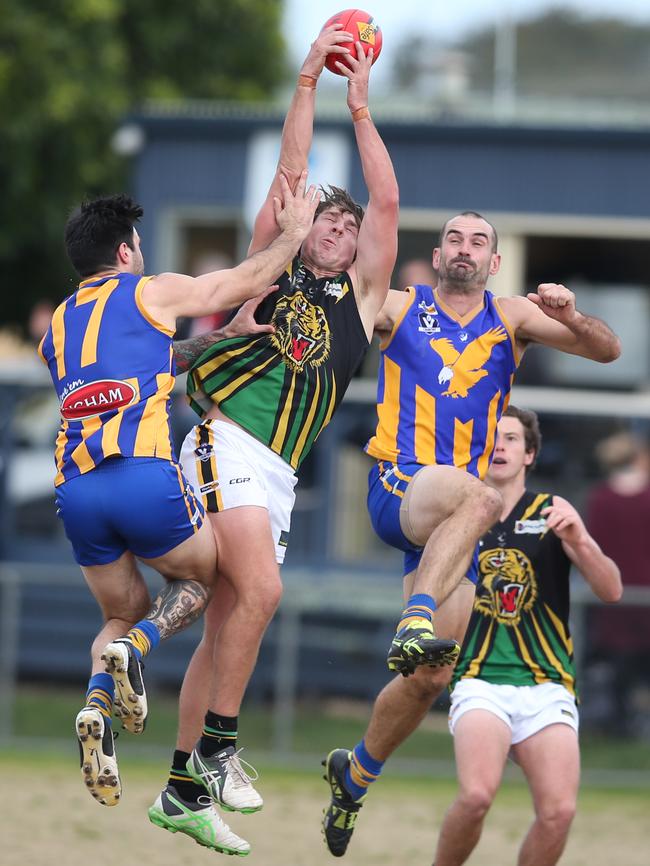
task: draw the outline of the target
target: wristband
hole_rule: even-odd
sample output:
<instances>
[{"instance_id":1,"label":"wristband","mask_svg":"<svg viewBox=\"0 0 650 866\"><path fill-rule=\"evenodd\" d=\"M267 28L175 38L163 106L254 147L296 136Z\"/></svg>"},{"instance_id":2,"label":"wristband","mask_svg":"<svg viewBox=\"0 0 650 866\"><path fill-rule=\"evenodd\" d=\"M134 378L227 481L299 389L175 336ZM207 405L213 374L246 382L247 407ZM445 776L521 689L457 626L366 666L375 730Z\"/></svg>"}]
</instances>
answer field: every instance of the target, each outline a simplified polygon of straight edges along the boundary
<instances>
[{"instance_id":1,"label":"wristband","mask_svg":"<svg viewBox=\"0 0 650 866\"><path fill-rule=\"evenodd\" d=\"M370 117L370 115L367 105L351 112L351 116L354 123L359 121Z\"/></svg>"},{"instance_id":2,"label":"wristband","mask_svg":"<svg viewBox=\"0 0 650 866\"><path fill-rule=\"evenodd\" d=\"M316 89L317 83L317 78L313 76L300 73L298 79L297 86L301 86L306 87L310 89Z\"/></svg>"}]
</instances>

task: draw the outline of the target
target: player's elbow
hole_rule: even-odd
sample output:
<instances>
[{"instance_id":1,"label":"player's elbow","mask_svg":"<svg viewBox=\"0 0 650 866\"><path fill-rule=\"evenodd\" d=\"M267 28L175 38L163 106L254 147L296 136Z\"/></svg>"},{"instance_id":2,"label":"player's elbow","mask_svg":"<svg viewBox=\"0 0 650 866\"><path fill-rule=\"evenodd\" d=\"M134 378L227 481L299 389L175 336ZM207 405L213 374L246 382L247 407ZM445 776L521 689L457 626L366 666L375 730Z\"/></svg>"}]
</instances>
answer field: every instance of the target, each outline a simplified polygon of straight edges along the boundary
<instances>
[{"instance_id":1,"label":"player's elbow","mask_svg":"<svg viewBox=\"0 0 650 866\"><path fill-rule=\"evenodd\" d=\"M601 601L607 604L614 604L619 603L623 595L623 585L619 574L616 574L606 586L602 588L599 597Z\"/></svg>"},{"instance_id":2,"label":"player's elbow","mask_svg":"<svg viewBox=\"0 0 650 866\"><path fill-rule=\"evenodd\" d=\"M602 363L610 363L618 359L621 354L621 342L619 338L613 335L612 338L603 348L602 352L596 360Z\"/></svg>"},{"instance_id":3,"label":"player's elbow","mask_svg":"<svg viewBox=\"0 0 650 866\"><path fill-rule=\"evenodd\" d=\"M389 183L382 187L378 195L374 197L373 204L378 206L384 216L389 217L397 221L399 216L399 190L397 184Z\"/></svg>"},{"instance_id":4,"label":"player's elbow","mask_svg":"<svg viewBox=\"0 0 650 866\"><path fill-rule=\"evenodd\" d=\"M607 591L606 596L603 601L608 604L613 604L618 603L622 599L623 593L623 589L622 585L618 586Z\"/></svg>"}]
</instances>

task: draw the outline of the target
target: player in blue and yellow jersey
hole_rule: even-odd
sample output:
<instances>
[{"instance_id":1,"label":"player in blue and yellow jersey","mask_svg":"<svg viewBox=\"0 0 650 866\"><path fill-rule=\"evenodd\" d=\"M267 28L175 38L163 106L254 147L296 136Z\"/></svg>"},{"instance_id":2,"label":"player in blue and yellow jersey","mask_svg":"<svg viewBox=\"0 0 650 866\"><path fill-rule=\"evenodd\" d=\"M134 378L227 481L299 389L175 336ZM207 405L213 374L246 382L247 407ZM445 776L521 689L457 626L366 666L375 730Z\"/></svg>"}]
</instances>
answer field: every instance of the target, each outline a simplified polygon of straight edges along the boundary
<instances>
[{"instance_id":1,"label":"player in blue and yellow jersey","mask_svg":"<svg viewBox=\"0 0 650 866\"><path fill-rule=\"evenodd\" d=\"M357 47L358 60L349 57L347 100L369 198L366 212L342 189L329 188L297 258L275 280L279 289L263 300L257 311L258 331L215 342L196 360L188 376L188 392L203 421L187 436L180 455L183 467L201 495L218 540L220 580L206 612L203 638L188 668L181 694L178 740L167 785L149 811L151 820L160 826L185 833L205 844L201 826L187 817L207 792L225 808L251 813L262 808L262 800L240 762L237 736L239 710L266 629L282 595L280 569L288 542L297 470L336 410L372 336L375 319L386 298L397 249L398 190L391 160L367 109L371 60ZM335 26L325 29L314 42L303 65L284 126L277 173L255 222L251 251L267 245L277 232L272 206L282 171L296 181L307 161L312 139L316 86L328 54L349 52L344 43L352 38Z\"/></svg>"},{"instance_id":2,"label":"player in blue and yellow jersey","mask_svg":"<svg viewBox=\"0 0 650 866\"><path fill-rule=\"evenodd\" d=\"M92 795L105 805L115 805L121 793L111 729L113 704L127 731L142 732L147 710L140 660L162 640L193 622L205 609L215 573L215 542L210 526L203 524L203 508L174 460L169 427L169 397L174 381L173 338L177 318L225 309L265 290L273 275L290 261L311 225L319 197L313 186L305 193L306 177L302 176L294 196L283 178L284 208L277 199L274 212L281 230L274 242L238 267L193 278L177 273L146 277L136 224L143 211L133 200L122 194L85 203L70 217L65 231L66 251L82 282L57 308L38 352L48 366L60 402L61 422L56 442L56 504L76 558L106 620L92 647L92 673L85 707L77 717L77 730L82 752L82 775ZM159 570L168 583L152 605L135 557Z\"/></svg>"},{"instance_id":3,"label":"player in blue and yellow jersey","mask_svg":"<svg viewBox=\"0 0 650 866\"><path fill-rule=\"evenodd\" d=\"M497 273L500 263L495 228L476 212L465 212L446 221L431 260L439 278L437 287L413 286L405 292L391 291L375 325L382 339L378 395L378 427L366 450L377 462L370 471L368 505L374 528L383 540L404 552L404 596L406 604L388 654L388 668L400 674L379 695L365 736L352 752L336 748L326 759L326 773L333 795L323 823L327 845L334 856L343 856L369 784L377 779L388 756L414 730L451 677L472 608L475 591L477 542L501 514L502 496L483 481L492 457L498 421L507 404L516 367L528 344L539 343L605 363L615 359L620 352L619 341L604 322L576 311L574 294L562 285L547 283L530 295L496 298L486 288L489 277Z\"/></svg>"},{"instance_id":4,"label":"player in blue and yellow jersey","mask_svg":"<svg viewBox=\"0 0 650 866\"><path fill-rule=\"evenodd\" d=\"M618 602L623 591L619 569L588 533L578 512L564 498L526 489L526 475L533 467L542 442L536 414L510 406L499 421L494 456L486 481L502 494L502 508L497 523L481 538L476 597L461 655L454 674L449 722L454 738L459 791L442 824L435 859L436 866L462 866L480 839L484 818L497 792L509 754L521 767L533 796L535 818L522 843L517 863L554 866L562 854L575 811L579 779L578 717L572 644L569 626L569 575L572 564L582 575L595 595L604 602Z\"/></svg>"}]
</instances>

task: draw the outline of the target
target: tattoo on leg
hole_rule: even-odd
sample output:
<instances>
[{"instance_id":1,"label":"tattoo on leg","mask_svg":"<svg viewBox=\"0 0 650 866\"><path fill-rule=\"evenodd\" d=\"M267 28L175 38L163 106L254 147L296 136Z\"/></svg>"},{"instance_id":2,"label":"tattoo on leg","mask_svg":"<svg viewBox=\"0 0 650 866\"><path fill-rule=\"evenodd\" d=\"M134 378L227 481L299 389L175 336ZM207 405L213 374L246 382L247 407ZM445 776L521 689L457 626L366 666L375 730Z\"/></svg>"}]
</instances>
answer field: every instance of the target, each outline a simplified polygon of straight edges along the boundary
<instances>
[{"instance_id":1,"label":"tattoo on leg","mask_svg":"<svg viewBox=\"0 0 650 866\"><path fill-rule=\"evenodd\" d=\"M189 626L198 619L205 609L209 600L209 592L207 587L195 580L173 580L168 583L155 599L151 609L146 618L154 623L159 631L161 640L164 640Z\"/></svg>"}]
</instances>

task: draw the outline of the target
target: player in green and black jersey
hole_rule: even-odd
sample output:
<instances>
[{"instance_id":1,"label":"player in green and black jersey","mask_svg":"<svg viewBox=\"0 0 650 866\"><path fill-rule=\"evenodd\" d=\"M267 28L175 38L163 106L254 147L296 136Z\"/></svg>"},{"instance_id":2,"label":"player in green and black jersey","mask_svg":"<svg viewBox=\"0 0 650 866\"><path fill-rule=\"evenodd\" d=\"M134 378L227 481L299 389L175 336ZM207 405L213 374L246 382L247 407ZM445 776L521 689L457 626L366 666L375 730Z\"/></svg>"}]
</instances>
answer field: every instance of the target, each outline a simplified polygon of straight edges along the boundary
<instances>
[{"instance_id":1,"label":"player in green and black jersey","mask_svg":"<svg viewBox=\"0 0 650 866\"><path fill-rule=\"evenodd\" d=\"M505 762L510 752L523 769L533 797L535 818L522 844L518 863L545 866L556 864L564 848L575 809L579 777L578 718L572 644L569 628L569 572L574 564L600 600L615 603L623 593L619 569L589 535L577 511L562 497L526 490L525 474L533 467L541 442L536 414L510 407L500 419L493 462L487 478L503 497L502 517L481 540L476 597L461 656L454 673L450 725L454 737L459 791L441 826L435 866L459 866L467 860L480 838L484 818L500 784Z\"/></svg>"},{"instance_id":2,"label":"player in green and black jersey","mask_svg":"<svg viewBox=\"0 0 650 866\"><path fill-rule=\"evenodd\" d=\"M283 174L294 188L306 168L312 137L316 85L328 54L346 54L350 66L340 70L348 78L347 100L369 198L366 212L343 190L332 186L319 205L312 228L293 263L276 280L279 289L263 298L255 312L257 331L245 336L226 328L228 338L205 350L193 366L188 379L189 395L204 421L188 434L180 456L188 478L202 498L216 536L221 579L206 613L203 639L188 668L181 697L178 741L168 786L150 810L151 821L170 830L185 832L207 847L215 847L199 814L207 790L213 801L228 809L251 813L261 808L263 802L240 763L237 734L239 708L265 631L281 597L280 564L287 546L296 470L335 411L369 344L377 314L386 298L397 251L398 189L390 158L368 112L368 84L372 55L366 57L357 42L356 55L349 52L350 36L336 24L319 33L303 65L284 126L278 168L267 197L255 222L250 252L266 246L278 233L276 210Z\"/></svg>"}]
</instances>

